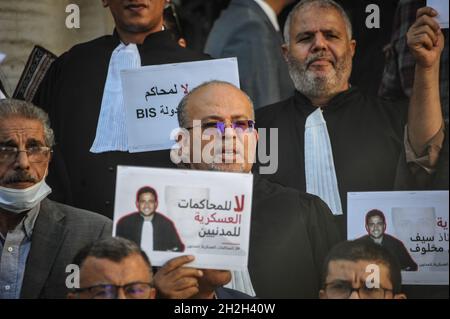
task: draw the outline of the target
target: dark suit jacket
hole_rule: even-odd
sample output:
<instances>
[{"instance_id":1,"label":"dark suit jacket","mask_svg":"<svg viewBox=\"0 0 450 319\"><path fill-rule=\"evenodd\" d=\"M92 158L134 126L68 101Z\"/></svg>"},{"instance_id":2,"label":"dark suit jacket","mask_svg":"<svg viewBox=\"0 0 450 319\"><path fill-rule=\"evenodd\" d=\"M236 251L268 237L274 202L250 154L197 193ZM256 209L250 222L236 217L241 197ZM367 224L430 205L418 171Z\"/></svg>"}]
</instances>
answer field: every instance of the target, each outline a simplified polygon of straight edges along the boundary
<instances>
[{"instance_id":1,"label":"dark suit jacket","mask_svg":"<svg viewBox=\"0 0 450 319\"><path fill-rule=\"evenodd\" d=\"M31 299L40 298L65 298L67 291L65 282L68 274L65 272L67 265L71 264L76 253L84 246L101 238L112 236L112 221L100 215L44 199L41 203L40 211L35 223L31 240L31 246L26 265L21 293L21 298Z\"/></svg>"},{"instance_id":2,"label":"dark suit jacket","mask_svg":"<svg viewBox=\"0 0 450 319\"><path fill-rule=\"evenodd\" d=\"M152 221L153 226L154 250L161 251L171 251L182 252L185 248L172 221L156 211ZM131 240L140 246L141 245L142 227L144 219L138 211L121 218L117 223L116 236L123 237Z\"/></svg>"},{"instance_id":3,"label":"dark suit jacket","mask_svg":"<svg viewBox=\"0 0 450 319\"><path fill-rule=\"evenodd\" d=\"M241 88L251 97L256 109L260 107L286 99L294 93L294 87L286 63L283 57L281 46L283 42L282 36L274 27L262 8L254 0L232 0L228 8L224 10L219 18L215 23L209 35L204 51L215 58L238 57Z\"/></svg>"}]
</instances>

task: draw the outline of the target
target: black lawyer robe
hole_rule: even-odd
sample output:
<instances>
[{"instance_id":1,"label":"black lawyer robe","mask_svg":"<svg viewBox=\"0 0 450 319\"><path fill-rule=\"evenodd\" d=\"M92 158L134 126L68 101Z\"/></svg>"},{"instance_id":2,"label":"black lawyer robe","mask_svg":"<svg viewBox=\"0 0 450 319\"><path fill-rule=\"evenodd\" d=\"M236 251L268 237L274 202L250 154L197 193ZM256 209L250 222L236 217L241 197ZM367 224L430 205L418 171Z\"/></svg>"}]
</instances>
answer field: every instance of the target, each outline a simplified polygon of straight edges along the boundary
<instances>
[{"instance_id":1,"label":"black lawyer robe","mask_svg":"<svg viewBox=\"0 0 450 319\"><path fill-rule=\"evenodd\" d=\"M355 86L337 95L322 109L329 133L344 216L338 218L342 232L346 234L346 224L347 192L375 191L391 191L394 187L395 178L400 156L403 150L403 134L407 111L407 101L395 103L364 95ZM306 118L316 109L307 97L297 91L292 98L258 110L256 114L256 121L258 128L278 128L278 169L276 173L262 176L283 185L295 188L301 191L306 191L304 152L304 134Z\"/></svg>"},{"instance_id":2,"label":"black lawyer robe","mask_svg":"<svg viewBox=\"0 0 450 319\"><path fill-rule=\"evenodd\" d=\"M112 217L115 189L116 169L117 165L127 165L165 167L173 167L168 151L147 152L131 154L127 152L110 152L95 154L89 151L95 138L105 82L112 52L120 43L116 32L111 36L104 36L91 41L77 45L61 56L52 64L33 101L49 113L52 126L55 132L57 145L54 150L54 155L47 181L53 189L53 196L55 200L93 211ZM172 37L170 30L149 34L142 45L137 45L143 66L148 65L206 60L209 56L180 47Z\"/></svg>"},{"instance_id":3,"label":"black lawyer robe","mask_svg":"<svg viewBox=\"0 0 450 319\"><path fill-rule=\"evenodd\" d=\"M249 259L248 269L257 298L318 298L324 260L331 247L342 239L339 235L333 216L326 204L316 196L300 192L294 189L281 186L261 178L258 174L254 174L254 187L253 191Z\"/></svg>"}]
</instances>

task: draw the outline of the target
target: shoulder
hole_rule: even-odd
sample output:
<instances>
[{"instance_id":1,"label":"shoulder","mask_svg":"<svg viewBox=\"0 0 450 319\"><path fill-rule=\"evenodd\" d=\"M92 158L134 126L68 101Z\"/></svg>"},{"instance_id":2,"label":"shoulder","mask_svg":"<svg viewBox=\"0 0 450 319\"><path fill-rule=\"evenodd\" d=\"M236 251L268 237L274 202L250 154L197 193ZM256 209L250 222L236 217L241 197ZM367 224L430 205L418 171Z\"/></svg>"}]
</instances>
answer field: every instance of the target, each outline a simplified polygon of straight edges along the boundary
<instances>
[{"instance_id":1,"label":"shoulder","mask_svg":"<svg viewBox=\"0 0 450 319\"><path fill-rule=\"evenodd\" d=\"M131 213L121 217L117 222L117 224L122 224L133 223L139 220L140 219L140 215L138 212L134 212L132 213Z\"/></svg>"},{"instance_id":2,"label":"shoulder","mask_svg":"<svg viewBox=\"0 0 450 319\"><path fill-rule=\"evenodd\" d=\"M41 211L44 213L51 213L60 215L64 220L66 227L86 227L87 229L98 228L103 228L112 225L112 221L108 218L99 214L89 211L77 208L56 202L52 201L48 199L41 202Z\"/></svg>"},{"instance_id":3,"label":"shoulder","mask_svg":"<svg viewBox=\"0 0 450 319\"><path fill-rule=\"evenodd\" d=\"M256 175L256 180L254 190L255 203L262 203L271 202L283 204L283 207L295 208L304 211L310 211L311 209L328 211L328 208L324 202L317 196L312 194L301 192L295 188L286 187Z\"/></svg>"},{"instance_id":4,"label":"shoulder","mask_svg":"<svg viewBox=\"0 0 450 319\"><path fill-rule=\"evenodd\" d=\"M294 106L294 97L287 98L288 99L257 109L255 114L256 118L256 122L258 127L269 127L268 124L272 123L276 123L278 119L279 119L285 115L289 114L289 112Z\"/></svg>"},{"instance_id":5,"label":"shoulder","mask_svg":"<svg viewBox=\"0 0 450 319\"><path fill-rule=\"evenodd\" d=\"M160 223L160 224L171 225L173 226L174 225L173 221L164 215L160 213L156 212L155 211L154 220L154 221Z\"/></svg>"}]
</instances>

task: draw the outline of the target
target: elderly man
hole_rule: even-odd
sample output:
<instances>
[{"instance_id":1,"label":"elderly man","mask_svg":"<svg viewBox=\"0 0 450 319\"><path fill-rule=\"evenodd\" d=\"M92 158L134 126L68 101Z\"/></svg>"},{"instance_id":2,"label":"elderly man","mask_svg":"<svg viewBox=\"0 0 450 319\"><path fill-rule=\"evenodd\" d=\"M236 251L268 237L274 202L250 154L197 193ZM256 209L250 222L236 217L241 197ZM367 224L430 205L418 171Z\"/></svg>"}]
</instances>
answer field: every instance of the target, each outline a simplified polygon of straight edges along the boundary
<instances>
[{"instance_id":1,"label":"elderly man","mask_svg":"<svg viewBox=\"0 0 450 319\"><path fill-rule=\"evenodd\" d=\"M257 297L266 298L315 298L319 289L320 269L326 254L330 248L339 238L328 207L316 196L303 193L268 182L255 174L254 178L249 257L249 275L245 272L234 272L232 287L251 294L253 289ZM188 156L183 157L184 164L192 169L250 173L253 164L252 141L256 141L257 133L254 128L254 115L252 102L245 93L229 83L214 81L203 84L192 91L179 104L179 125L190 133L191 141ZM162 293L174 297L186 298L198 293L198 272L189 268L176 268L167 270L167 265L156 273L155 283ZM220 147L208 150L209 141L197 141L196 130L200 130L201 134L211 133L212 141ZM201 143L201 160L196 162L193 152L196 142ZM184 260L179 264L186 264L190 260Z\"/></svg>"},{"instance_id":2,"label":"elderly man","mask_svg":"<svg viewBox=\"0 0 450 319\"><path fill-rule=\"evenodd\" d=\"M42 110L27 102L7 99L0 101L0 298L64 298L66 292L65 281L66 277L65 270L79 249L92 241L102 237L111 236L112 230L112 222L106 218L96 214L60 204L46 199L51 190L45 181L54 141L53 132L49 125L48 116Z\"/></svg>"},{"instance_id":3,"label":"elderly man","mask_svg":"<svg viewBox=\"0 0 450 319\"><path fill-rule=\"evenodd\" d=\"M332 248L324 264L324 274L322 286L319 295L321 299L405 299L406 295L401 292L401 274L400 269L396 261L391 254L382 247L371 242L359 240L341 242Z\"/></svg>"},{"instance_id":4,"label":"elderly man","mask_svg":"<svg viewBox=\"0 0 450 319\"><path fill-rule=\"evenodd\" d=\"M380 99L367 97L349 83L356 43L352 38L352 29L348 17L341 7L332 0L303 0L290 13L285 29L286 43L283 47L293 81L297 90L292 98L274 105L263 108L257 114L258 127L278 128L278 150L281 155L279 160L278 171L268 178L275 181L321 197L329 206L335 215L345 214L347 192L393 190L398 163L406 165L405 160L399 161L405 144L407 160L420 173L431 174L441 147L443 122L439 98L439 59L443 46L443 37L438 24L433 18L436 14L430 7L418 10L416 22L409 31L409 45L417 62L414 88L408 110L407 103L394 104ZM342 231L346 229L345 218L340 218Z\"/></svg>"},{"instance_id":5,"label":"elderly man","mask_svg":"<svg viewBox=\"0 0 450 319\"><path fill-rule=\"evenodd\" d=\"M79 287L71 290L66 297L71 299L154 299L156 294L153 284L153 275L151 263L144 251L141 250L138 245L131 241L120 237L113 237L101 240L88 245L79 251L73 260L73 264L78 266L80 270L80 278Z\"/></svg>"},{"instance_id":6,"label":"elderly man","mask_svg":"<svg viewBox=\"0 0 450 319\"><path fill-rule=\"evenodd\" d=\"M48 112L55 129L60 147L55 147L54 160L54 168L49 177L49 184L61 186L53 198L112 217L113 211L116 165L127 165L169 167L173 166L167 151L147 152L129 154L120 75L120 70L149 65L194 61L210 58L208 56L180 47L169 30L163 30L163 11L166 0L102 0L104 7L109 7L115 22L115 30L113 35L101 37L89 42L77 45L61 56L52 64L35 97L34 102Z\"/></svg>"}]
</instances>

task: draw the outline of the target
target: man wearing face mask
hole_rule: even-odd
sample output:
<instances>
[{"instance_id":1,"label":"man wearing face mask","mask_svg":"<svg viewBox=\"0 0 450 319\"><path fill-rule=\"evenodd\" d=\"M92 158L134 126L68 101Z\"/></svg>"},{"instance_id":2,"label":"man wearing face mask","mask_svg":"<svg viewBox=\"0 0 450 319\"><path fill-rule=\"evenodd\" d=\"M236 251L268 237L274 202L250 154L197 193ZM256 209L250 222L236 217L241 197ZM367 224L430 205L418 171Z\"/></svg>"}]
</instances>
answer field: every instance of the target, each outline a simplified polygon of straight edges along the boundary
<instances>
[{"instance_id":1,"label":"man wearing face mask","mask_svg":"<svg viewBox=\"0 0 450 319\"><path fill-rule=\"evenodd\" d=\"M50 127L47 113L27 102L10 99L0 100L0 299L33 298L64 298L67 292L65 271L76 253L84 246L100 238L111 236L112 221L99 215L60 204L46 199L51 189L45 182L54 140L53 132Z\"/></svg>"}]
</instances>

